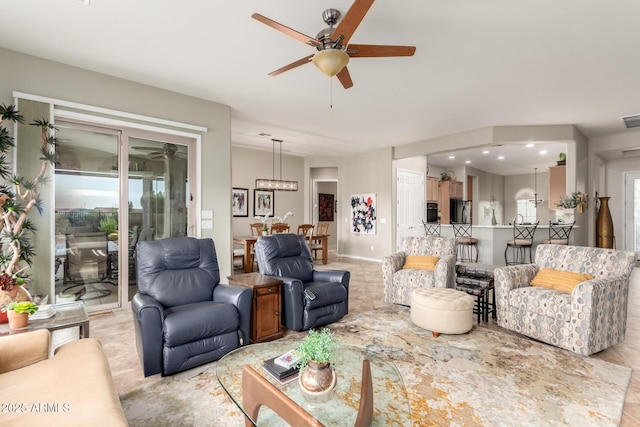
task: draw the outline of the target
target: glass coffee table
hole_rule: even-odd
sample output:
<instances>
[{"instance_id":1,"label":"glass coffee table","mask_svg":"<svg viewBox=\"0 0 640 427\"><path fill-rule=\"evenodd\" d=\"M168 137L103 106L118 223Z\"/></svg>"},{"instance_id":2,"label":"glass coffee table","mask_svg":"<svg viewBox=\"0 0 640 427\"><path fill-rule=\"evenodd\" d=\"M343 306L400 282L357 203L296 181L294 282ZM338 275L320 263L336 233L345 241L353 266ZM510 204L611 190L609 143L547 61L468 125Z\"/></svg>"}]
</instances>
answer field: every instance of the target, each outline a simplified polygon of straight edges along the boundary
<instances>
[{"instance_id":1,"label":"glass coffee table","mask_svg":"<svg viewBox=\"0 0 640 427\"><path fill-rule=\"evenodd\" d=\"M360 402L360 396L363 360L366 358L370 360L374 399L374 413L372 426L412 426L409 400L402 379L395 365L383 354L371 352L364 348L340 344L336 353L335 370L338 377L336 387L322 399L314 399L303 393L297 380L282 385L262 369L263 361L298 347L298 341L275 341L267 343L254 344L237 349L229 353L218 361L216 373L219 382L228 395L249 420L250 418L243 407L242 388L242 371L245 366L250 366L325 426L354 426ZM282 425L282 420L274 412L263 408L259 412L258 420L250 420L256 426L267 426Z\"/></svg>"},{"instance_id":2,"label":"glass coffee table","mask_svg":"<svg viewBox=\"0 0 640 427\"><path fill-rule=\"evenodd\" d=\"M47 329L52 332L56 330L74 327L79 327L79 338L89 338L89 320L87 310L83 301L75 301L66 303L53 305L56 314L51 317L46 319L30 320L26 327L17 329L10 329L9 324L0 324L0 336L32 331L40 329Z\"/></svg>"}]
</instances>

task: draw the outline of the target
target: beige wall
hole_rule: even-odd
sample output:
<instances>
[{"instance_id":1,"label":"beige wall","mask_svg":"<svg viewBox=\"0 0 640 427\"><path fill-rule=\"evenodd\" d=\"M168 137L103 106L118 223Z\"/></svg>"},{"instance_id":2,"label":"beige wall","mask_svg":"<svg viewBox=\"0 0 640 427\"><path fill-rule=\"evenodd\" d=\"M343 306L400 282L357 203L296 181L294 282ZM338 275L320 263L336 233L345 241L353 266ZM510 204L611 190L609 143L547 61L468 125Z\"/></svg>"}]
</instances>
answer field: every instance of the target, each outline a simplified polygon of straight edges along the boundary
<instances>
[{"instance_id":1,"label":"beige wall","mask_svg":"<svg viewBox=\"0 0 640 427\"><path fill-rule=\"evenodd\" d=\"M260 221L254 219L254 191L256 178L272 178L273 172L272 152L232 147L232 187L239 188L245 188L249 190L248 210L249 217L233 217L232 222L232 234L236 236L243 236L250 235L249 224ZM308 222L304 214L304 196L305 192L304 169L304 159L296 156L282 155L282 179L298 181L299 191L274 191L274 211L275 215L283 218L288 211L292 212L293 216L288 217L287 221L291 226L291 231L295 233L299 224ZM279 179L280 172L279 163L279 155L276 155L276 179Z\"/></svg>"},{"instance_id":2,"label":"beige wall","mask_svg":"<svg viewBox=\"0 0 640 427\"><path fill-rule=\"evenodd\" d=\"M201 185L201 209L214 211L214 229L202 231L202 237L211 237L215 240L222 278L231 272L231 203L230 199L231 169L230 108L224 105L89 71L3 49L0 50L0 103L13 104L13 92L16 91L133 113L206 127L208 131L202 135L202 159L207 159L200 169ZM51 206L45 206L45 215L51 215Z\"/></svg>"},{"instance_id":3,"label":"beige wall","mask_svg":"<svg viewBox=\"0 0 640 427\"><path fill-rule=\"evenodd\" d=\"M338 219L344 227L340 227L340 232L338 237L340 254L365 259L370 259L378 261L383 257L393 252L392 235L395 228L395 201L392 195L392 185L393 181L392 170L392 148L387 148L340 159L339 174L339 189L340 197L338 201ZM376 193L377 205L377 231L375 235L368 235L351 233L350 223L351 219L350 199L352 194Z\"/></svg>"}]
</instances>

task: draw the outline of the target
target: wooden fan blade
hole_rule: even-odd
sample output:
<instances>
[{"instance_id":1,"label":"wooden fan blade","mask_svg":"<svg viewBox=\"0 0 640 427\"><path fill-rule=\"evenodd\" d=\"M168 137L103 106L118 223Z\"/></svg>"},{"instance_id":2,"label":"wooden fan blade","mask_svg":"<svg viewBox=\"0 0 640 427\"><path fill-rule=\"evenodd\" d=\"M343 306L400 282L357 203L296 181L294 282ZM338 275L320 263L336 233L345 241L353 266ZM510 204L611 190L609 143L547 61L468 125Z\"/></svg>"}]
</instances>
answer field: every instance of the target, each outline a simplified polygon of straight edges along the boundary
<instances>
[{"instance_id":1,"label":"wooden fan blade","mask_svg":"<svg viewBox=\"0 0 640 427\"><path fill-rule=\"evenodd\" d=\"M416 50L416 46L403 46L381 45L373 45L351 44L348 47L347 52L350 57L383 57L406 56L413 56Z\"/></svg>"},{"instance_id":2,"label":"wooden fan blade","mask_svg":"<svg viewBox=\"0 0 640 427\"><path fill-rule=\"evenodd\" d=\"M275 76L284 72L305 64L309 63L311 59L314 55L310 55L306 57L305 57L285 66L270 73L269 72L269 76Z\"/></svg>"},{"instance_id":3,"label":"wooden fan blade","mask_svg":"<svg viewBox=\"0 0 640 427\"><path fill-rule=\"evenodd\" d=\"M341 83L345 89L352 88L353 84L350 74L346 66L336 75L336 76Z\"/></svg>"},{"instance_id":4,"label":"wooden fan blade","mask_svg":"<svg viewBox=\"0 0 640 427\"><path fill-rule=\"evenodd\" d=\"M314 47L323 45L320 41L312 37L306 35L288 27L257 13L252 14L252 18L285 34L306 44L310 45Z\"/></svg>"},{"instance_id":5,"label":"wooden fan blade","mask_svg":"<svg viewBox=\"0 0 640 427\"><path fill-rule=\"evenodd\" d=\"M351 7L340 21L331 36L331 40L335 41L341 36L340 45L346 46L351 37L374 2L374 0L355 0Z\"/></svg>"}]
</instances>

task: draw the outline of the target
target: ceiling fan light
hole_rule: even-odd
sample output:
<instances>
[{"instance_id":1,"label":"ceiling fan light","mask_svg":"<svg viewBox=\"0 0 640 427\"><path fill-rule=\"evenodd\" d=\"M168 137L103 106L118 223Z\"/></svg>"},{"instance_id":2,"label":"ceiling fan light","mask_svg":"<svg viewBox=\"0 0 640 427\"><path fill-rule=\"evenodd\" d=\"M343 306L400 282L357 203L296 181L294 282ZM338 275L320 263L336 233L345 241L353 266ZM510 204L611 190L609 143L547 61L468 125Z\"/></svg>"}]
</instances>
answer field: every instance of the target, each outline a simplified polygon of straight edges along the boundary
<instances>
[{"instance_id":1,"label":"ceiling fan light","mask_svg":"<svg viewBox=\"0 0 640 427\"><path fill-rule=\"evenodd\" d=\"M325 49L318 52L313 56L312 61L316 67L317 67L326 75L330 77L334 76L340 72L349 62L349 55L344 51L340 49Z\"/></svg>"}]
</instances>

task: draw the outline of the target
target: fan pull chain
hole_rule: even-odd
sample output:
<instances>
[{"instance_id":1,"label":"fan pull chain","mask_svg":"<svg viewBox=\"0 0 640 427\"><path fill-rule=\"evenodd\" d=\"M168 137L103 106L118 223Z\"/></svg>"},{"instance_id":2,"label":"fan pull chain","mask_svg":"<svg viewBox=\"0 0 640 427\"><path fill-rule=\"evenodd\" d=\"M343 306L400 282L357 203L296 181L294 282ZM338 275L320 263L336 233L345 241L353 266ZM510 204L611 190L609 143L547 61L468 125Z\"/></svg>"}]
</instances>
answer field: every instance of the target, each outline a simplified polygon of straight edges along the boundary
<instances>
[{"instance_id":1,"label":"fan pull chain","mask_svg":"<svg viewBox=\"0 0 640 427\"><path fill-rule=\"evenodd\" d=\"M330 85L330 107L332 110L333 106L333 92L332 90L333 86L332 81L333 83L333 77L330 77L329 81Z\"/></svg>"}]
</instances>

